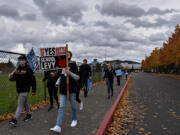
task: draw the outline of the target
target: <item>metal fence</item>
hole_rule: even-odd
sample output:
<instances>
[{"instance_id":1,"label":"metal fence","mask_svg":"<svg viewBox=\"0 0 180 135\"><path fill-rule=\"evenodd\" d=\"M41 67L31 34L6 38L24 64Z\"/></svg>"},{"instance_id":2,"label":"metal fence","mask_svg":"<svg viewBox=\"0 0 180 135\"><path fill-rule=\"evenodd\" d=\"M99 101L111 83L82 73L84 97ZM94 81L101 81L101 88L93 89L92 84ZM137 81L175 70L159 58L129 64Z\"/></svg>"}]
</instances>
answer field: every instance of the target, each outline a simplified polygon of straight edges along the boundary
<instances>
[{"instance_id":1,"label":"metal fence","mask_svg":"<svg viewBox=\"0 0 180 135\"><path fill-rule=\"evenodd\" d=\"M14 82L9 81L8 76L8 75L15 67L17 63L17 58L22 54L18 53L5 51L0 50L0 115L5 114L12 112L14 112L17 106L17 100L18 96L16 90L16 83ZM45 83L41 81L43 79L44 75L44 73L40 71L36 71L35 74L37 87L37 91L35 96L31 96L31 92L28 97L28 101L30 105L38 103L44 100L48 100L49 98L49 94L46 93L47 89ZM92 75L93 82L97 82L102 80L102 74L103 73L94 71L93 70Z\"/></svg>"},{"instance_id":2,"label":"metal fence","mask_svg":"<svg viewBox=\"0 0 180 135\"><path fill-rule=\"evenodd\" d=\"M8 75L15 67L17 63L17 59L21 54L19 53L3 51L0 51L0 89L0 115L14 111L15 111L17 104L17 97L16 87L16 83L14 82L9 81L8 76ZM43 77L43 73L41 72L39 73L35 73L37 88L36 96L34 96L32 97L30 93L28 97L28 101L30 104L34 104L44 100L45 97L43 85L41 81Z\"/></svg>"}]
</instances>

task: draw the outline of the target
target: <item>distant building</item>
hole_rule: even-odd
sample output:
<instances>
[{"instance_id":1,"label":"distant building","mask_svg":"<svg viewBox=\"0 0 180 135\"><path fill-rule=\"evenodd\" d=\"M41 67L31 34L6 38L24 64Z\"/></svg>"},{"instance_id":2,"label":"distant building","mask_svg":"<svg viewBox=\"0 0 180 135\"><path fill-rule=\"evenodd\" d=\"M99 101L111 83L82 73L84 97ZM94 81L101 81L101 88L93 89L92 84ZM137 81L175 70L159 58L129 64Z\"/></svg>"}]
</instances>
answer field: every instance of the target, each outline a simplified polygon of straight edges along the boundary
<instances>
[{"instance_id":1,"label":"distant building","mask_svg":"<svg viewBox=\"0 0 180 135\"><path fill-rule=\"evenodd\" d=\"M140 65L142 64L132 64L133 68L133 69L138 70L140 70L142 66Z\"/></svg>"},{"instance_id":2,"label":"distant building","mask_svg":"<svg viewBox=\"0 0 180 135\"><path fill-rule=\"evenodd\" d=\"M102 63L100 61L99 63L97 59L95 59L90 63L89 64L90 66L92 71L101 71L102 69Z\"/></svg>"},{"instance_id":3,"label":"distant building","mask_svg":"<svg viewBox=\"0 0 180 135\"><path fill-rule=\"evenodd\" d=\"M102 63L107 65L108 64L112 64L113 68L117 68L121 66L121 61L119 60L114 60L110 61L105 61Z\"/></svg>"},{"instance_id":4,"label":"distant building","mask_svg":"<svg viewBox=\"0 0 180 135\"><path fill-rule=\"evenodd\" d=\"M130 69L139 70L141 69L141 64L132 64L124 63L119 64L123 67L129 67Z\"/></svg>"}]
</instances>

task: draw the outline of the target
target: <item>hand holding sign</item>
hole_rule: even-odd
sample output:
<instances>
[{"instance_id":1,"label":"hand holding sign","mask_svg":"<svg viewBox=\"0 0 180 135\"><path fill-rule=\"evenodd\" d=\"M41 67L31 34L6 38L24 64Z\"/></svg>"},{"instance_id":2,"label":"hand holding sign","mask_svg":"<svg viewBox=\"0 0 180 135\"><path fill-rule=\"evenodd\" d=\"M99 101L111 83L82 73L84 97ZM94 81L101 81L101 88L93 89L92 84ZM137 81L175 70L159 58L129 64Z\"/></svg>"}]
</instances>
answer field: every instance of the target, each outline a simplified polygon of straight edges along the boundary
<instances>
[{"instance_id":1,"label":"hand holding sign","mask_svg":"<svg viewBox=\"0 0 180 135\"><path fill-rule=\"evenodd\" d=\"M67 75L68 74L69 76L70 72L70 68L68 66L65 71Z\"/></svg>"}]
</instances>

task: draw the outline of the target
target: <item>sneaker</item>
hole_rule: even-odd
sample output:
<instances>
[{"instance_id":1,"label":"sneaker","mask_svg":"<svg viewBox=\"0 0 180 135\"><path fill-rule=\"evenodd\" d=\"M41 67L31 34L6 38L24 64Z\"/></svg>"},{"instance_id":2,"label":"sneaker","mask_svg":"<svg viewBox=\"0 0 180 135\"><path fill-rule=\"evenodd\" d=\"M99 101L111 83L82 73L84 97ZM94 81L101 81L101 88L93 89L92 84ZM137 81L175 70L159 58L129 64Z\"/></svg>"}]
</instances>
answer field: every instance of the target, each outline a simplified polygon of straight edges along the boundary
<instances>
[{"instance_id":1,"label":"sneaker","mask_svg":"<svg viewBox=\"0 0 180 135\"><path fill-rule=\"evenodd\" d=\"M27 114L23 120L25 122L31 119L32 119L32 118L31 114Z\"/></svg>"},{"instance_id":2,"label":"sneaker","mask_svg":"<svg viewBox=\"0 0 180 135\"><path fill-rule=\"evenodd\" d=\"M56 127L55 125L52 129L51 127L50 130L56 132L56 133L60 133L61 131L61 127L60 127L56 125Z\"/></svg>"},{"instance_id":3,"label":"sneaker","mask_svg":"<svg viewBox=\"0 0 180 135\"><path fill-rule=\"evenodd\" d=\"M110 96L108 96L108 99L110 99Z\"/></svg>"},{"instance_id":4,"label":"sneaker","mask_svg":"<svg viewBox=\"0 0 180 135\"><path fill-rule=\"evenodd\" d=\"M81 102L80 105L80 110L83 110L83 102Z\"/></svg>"},{"instance_id":5,"label":"sneaker","mask_svg":"<svg viewBox=\"0 0 180 135\"><path fill-rule=\"evenodd\" d=\"M11 124L15 126L17 125L17 120L14 118L12 118L9 122L9 124Z\"/></svg>"},{"instance_id":6,"label":"sneaker","mask_svg":"<svg viewBox=\"0 0 180 135\"><path fill-rule=\"evenodd\" d=\"M71 127L75 127L77 124L77 120L73 120L71 124Z\"/></svg>"},{"instance_id":7,"label":"sneaker","mask_svg":"<svg viewBox=\"0 0 180 135\"><path fill-rule=\"evenodd\" d=\"M53 107L54 106L50 106L48 109L48 111L51 111Z\"/></svg>"}]
</instances>

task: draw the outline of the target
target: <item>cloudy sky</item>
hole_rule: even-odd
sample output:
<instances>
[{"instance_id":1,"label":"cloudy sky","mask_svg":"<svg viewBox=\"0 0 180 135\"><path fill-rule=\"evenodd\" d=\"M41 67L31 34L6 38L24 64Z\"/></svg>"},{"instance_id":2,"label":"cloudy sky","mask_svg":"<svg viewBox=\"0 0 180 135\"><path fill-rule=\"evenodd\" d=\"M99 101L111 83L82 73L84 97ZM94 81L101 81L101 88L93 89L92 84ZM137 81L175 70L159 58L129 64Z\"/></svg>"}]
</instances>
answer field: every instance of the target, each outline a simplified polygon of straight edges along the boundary
<instances>
[{"instance_id":1,"label":"cloudy sky","mask_svg":"<svg viewBox=\"0 0 180 135\"><path fill-rule=\"evenodd\" d=\"M63 46L68 43L71 51L73 52L73 56L75 60L80 61L85 58L86 58L90 61L96 57L99 61L116 59L125 60L133 60L139 62L156 47L161 47L162 43L166 41L173 31L175 26L180 22L180 0L65 0L0 0L0 50L4 50L27 53L33 46L37 54L39 52L39 48L50 47Z\"/></svg>"}]
</instances>

